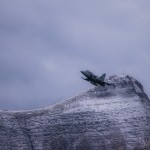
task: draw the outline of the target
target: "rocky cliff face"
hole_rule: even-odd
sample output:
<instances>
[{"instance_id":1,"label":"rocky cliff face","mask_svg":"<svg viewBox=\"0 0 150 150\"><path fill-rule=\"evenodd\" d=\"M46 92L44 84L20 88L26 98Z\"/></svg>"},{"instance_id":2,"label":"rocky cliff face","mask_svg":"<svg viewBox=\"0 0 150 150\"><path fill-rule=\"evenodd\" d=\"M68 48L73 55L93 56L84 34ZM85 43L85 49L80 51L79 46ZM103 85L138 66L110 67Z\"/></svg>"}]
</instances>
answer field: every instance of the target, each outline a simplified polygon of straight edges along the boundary
<instances>
[{"instance_id":1,"label":"rocky cliff face","mask_svg":"<svg viewBox=\"0 0 150 150\"><path fill-rule=\"evenodd\" d=\"M135 79L129 76L111 76L108 82L113 82L116 86L95 87L77 96L46 108L30 111L10 112L12 111L0 111L0 150L150 150L150 102L146 94L144 93L142 85Z\"/></svg>"}]
</instances>

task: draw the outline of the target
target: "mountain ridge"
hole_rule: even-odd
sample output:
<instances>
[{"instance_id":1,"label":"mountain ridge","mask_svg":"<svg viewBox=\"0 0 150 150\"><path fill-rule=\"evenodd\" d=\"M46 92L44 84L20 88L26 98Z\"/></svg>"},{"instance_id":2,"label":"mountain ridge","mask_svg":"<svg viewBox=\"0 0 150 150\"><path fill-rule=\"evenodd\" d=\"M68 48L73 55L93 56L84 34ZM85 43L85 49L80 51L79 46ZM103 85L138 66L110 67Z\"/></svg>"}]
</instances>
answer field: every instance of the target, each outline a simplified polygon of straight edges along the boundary
<instances>
[{"instance_id":1,"label":"mountain ridge","mask_svg":"<svg viewBox=\"0 0 150 150\"><path fill-rule=\"evenodd\" d=\"M128 76L112 76L107 80L116 86L107 86L103 87L99 86L93 88L76 96L48 107L35 110L21 111L0 111L0 149L25 150L63 150L114 150L121 149L126 150L142 149L146 150L150 149L150 101L145 92L141 83L132 77L127 75Z\"/></svg>"}]
</instances>

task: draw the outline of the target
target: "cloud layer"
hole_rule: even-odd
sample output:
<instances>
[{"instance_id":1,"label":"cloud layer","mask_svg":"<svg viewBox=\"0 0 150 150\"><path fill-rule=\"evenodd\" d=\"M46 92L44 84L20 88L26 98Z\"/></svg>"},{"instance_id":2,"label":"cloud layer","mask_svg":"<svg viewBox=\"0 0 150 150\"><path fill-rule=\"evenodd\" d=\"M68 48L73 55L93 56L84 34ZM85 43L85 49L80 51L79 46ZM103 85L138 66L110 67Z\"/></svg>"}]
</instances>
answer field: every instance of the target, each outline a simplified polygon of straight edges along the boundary
<instances>
[{"instance_id":1,"label":"cloud layer","mask_svg":"<svg viewBox=\"0 0 150 150\"><path fill-rule=\"evenodd\" d=\"M150 45L149 38L150 40L150 0L142 0L110 1L100 1L96 0L92 1L81 0L73 1L66 0L62 1L58 0L54 1L28 0L24 1L12 0L14 1L2 0L0 2L0 71L0 109L32 109L46 106L68 97L72 96L92 86L80 79L80 70L88 69L99 75L106 72L108 76L116 74L120 74L124 71L125 73L133 76L138 79L143 83L146 92L150 95L150 77L149 79L150 73L149 69L150 61L149 57L150 53L149 49Z\"/></svg>"}]
</instances>

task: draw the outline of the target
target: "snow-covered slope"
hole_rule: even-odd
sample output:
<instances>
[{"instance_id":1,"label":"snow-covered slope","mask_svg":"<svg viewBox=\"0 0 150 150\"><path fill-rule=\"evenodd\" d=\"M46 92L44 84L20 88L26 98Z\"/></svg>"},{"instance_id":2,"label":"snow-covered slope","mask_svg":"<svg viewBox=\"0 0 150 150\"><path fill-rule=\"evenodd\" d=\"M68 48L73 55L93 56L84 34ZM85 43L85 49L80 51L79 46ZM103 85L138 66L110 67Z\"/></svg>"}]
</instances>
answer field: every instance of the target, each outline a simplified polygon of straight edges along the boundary
<instances>
[{"instance_id":1,"label":"snow-covered slope","mask_svg":"<svg viewBox=\"0 0 150 150\"><path fill-rule=\"evenodd\" d=\"M54 105L42 109L30 111L22 111L18 112L6 111L0 111L0 150L135 150L150 150L150 101L146 94L144 93L142 85L135 79L129 76L113 76L107 81L115 84L115 86L95 87L79 95Z\"/></svg>"}]
</instances>

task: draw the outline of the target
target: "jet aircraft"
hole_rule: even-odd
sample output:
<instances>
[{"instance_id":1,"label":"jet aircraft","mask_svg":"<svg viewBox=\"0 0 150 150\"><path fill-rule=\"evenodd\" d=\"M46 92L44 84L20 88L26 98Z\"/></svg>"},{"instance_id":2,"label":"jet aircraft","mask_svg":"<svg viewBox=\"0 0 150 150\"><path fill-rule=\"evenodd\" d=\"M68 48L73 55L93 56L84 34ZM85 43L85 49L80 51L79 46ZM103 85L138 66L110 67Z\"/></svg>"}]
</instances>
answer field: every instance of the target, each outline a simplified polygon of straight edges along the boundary
<instances>
[{"instance_id":1,"label":"jet aircraft","mask_svg":"<svg viewBox=\"0 0 150 150\"><path fill-rule=\"evenodd\" d=\"M105 79L106 74L101 74L103 75L99 77L95 75L91 72L87 70L85 71L81 71L81 73L87 78L80 77L83 79L90 82L92 84L96 86L101 85L101 86L110 85L114 85L110 83L104 81Z\"/></svg>"}]
</instances>

